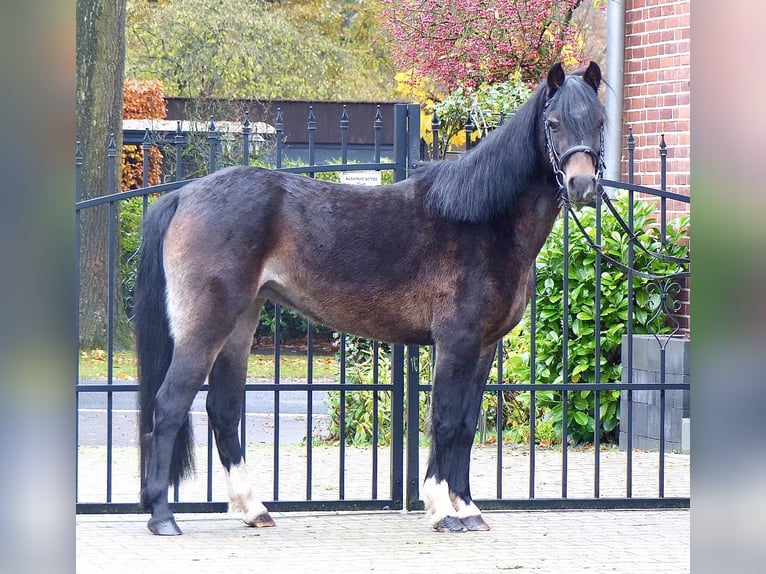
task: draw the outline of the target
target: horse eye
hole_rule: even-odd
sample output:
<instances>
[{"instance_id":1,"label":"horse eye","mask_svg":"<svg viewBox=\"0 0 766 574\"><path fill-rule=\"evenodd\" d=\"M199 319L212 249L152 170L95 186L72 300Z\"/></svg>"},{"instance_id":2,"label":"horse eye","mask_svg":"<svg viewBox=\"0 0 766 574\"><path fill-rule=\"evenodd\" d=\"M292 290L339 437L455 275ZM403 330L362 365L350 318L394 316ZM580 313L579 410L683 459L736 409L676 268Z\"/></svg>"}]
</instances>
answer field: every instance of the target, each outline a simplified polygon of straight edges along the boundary
<instances>
[{"instance_id":1,"label":"horse eye","mask_svg":"<svg viewBox=\"0 0 766 574\"><path fill-rule=\"evenodd\" d=\"M547 122L550 129L556 131L559 127L559 120L554 118L548 118Z\"/></svg>"}]
</instances>

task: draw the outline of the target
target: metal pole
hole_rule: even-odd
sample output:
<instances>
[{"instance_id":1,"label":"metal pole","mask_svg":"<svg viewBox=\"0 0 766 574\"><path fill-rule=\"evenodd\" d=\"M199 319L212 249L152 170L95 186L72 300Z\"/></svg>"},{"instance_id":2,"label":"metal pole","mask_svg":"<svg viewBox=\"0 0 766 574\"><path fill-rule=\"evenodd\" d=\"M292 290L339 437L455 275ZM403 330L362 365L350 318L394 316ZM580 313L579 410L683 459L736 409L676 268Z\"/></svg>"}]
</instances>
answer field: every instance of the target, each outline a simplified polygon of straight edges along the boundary
<instances>
[{"instance_id":1,"label":"metal pole","mask_svg":"<svg viewBox=\"0 0 766 574\"><path fill-rule=\"evenodd\" d=\"M620 181L621 171L621 152L623 117L625 18L625 0L609 0L607 8L607 43L606 76L608 83L606 90L606 105L607 123L605 133L605 163L604 178L616 181Z\"/></svg>"}]
</instances>

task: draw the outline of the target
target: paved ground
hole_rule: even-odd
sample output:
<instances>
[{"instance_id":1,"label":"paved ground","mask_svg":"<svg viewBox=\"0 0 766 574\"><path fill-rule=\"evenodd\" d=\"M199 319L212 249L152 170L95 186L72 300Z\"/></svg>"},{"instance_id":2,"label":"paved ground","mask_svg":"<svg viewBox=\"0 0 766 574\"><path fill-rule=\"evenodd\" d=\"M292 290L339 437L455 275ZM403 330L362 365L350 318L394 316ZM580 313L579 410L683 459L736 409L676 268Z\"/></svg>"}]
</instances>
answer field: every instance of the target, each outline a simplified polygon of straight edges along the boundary
<instances>
[{"instance_id":1,"label":"paved ground","mask_svg":"<svg viewBox=\"0 0 766 574\"><path fill-rule=\"evenodd\" d=\"M668 574L690 572L690 515L688 510L659 511L539 511L489 512L485 515L493 530L484 533L440 534L431 529L423 512L329 513L274 513L277 528L257 529L247 527L233 515L177 515L184 536L167 538L152 536L145 528L146 515L77 516L77 572L83 574L124 573L220 573L225 572L348 573L371 572L400 573L421 572L494 573L498 572Z\"/></svg>"},{"instance_id":2,"label":"paved ground","mask_svg":"<svg viewBox=\"0 0 766 574\"><path fill-rule=\"evenodd\" d=\"M147 515L80 515L76 516L77 573L181 574L265 571L298 574L305 572L338 574L365 572L405 573L418 572L494 573L498 572L668 574L690 572L690 515L688 510L657 511L508 511L484 513L493 530L484 533L440 534L431 529L423 512L273 513L278 527L270 529L247 528L235 514L178 514L176 518L185 535L169 538L152 536L145 528ZM81 415L78 467L78 502L105 502L108 458L103 443L105 421L100 404L88 404ZM300 440L306 435L307 418L286 408L282 411L279 458L279 500L305 500L307 453ZM134 412L127 406L115 413L111 477L111 501L136 503L139 484ZM378 450L377 473L372 472L372 448L345 448L344 490L346 499L369 499L373 481L382 499L390 487L390 449ZM267 501L274 495L274 419L255 412L248 414L248 464L254 489ZM339 495L339 449L325 445L312 448L312 500L337 500ZM501 468L504 498L528 498L532 461L527 448L504 446ZM595 451L572 449L567 452L568 496L573 499L594 497ZM497 497L497 448L491 445L473 448L471 462L472 492L477 499ZM599 495L605 498L626 496L627 454L608 448L598 454ZM534 463L536 498L561 497L562 459L561 450L537 448ZM632 455L633 497L657 497L659 453L635 450ZM180 487L183 501L206 501L206 416L200 411L195 420L200 472ZM665 453L665 496L689 496L689 454ZM212 500L226 501L226 485L215 454L212 469ZM420 476L426 465L427 448L420 448ZM316 433L326 422L321 412L312 425Z\"/></svg>"},{"instance_id":3,"label":"paved ground","mask_svg":"<svg viewBox=\"0 0 766 574\"><path fill-rule=\"evenodd\" d=\"M258 571L295 573L420 572L494 573L498 572L676 574L690 571L690 519L688 510L656 511L516 511L486 512L491 532L449 535L433 532L423 512L327 513L273 513L278 528L256 529L246 527L235 514L177 514L183 537L163 538L150 535L145 527L147 515L76 516L77 573L209 573ZM79 465L80 502L102 502L105 482L105 448L81 446ZM114 450L112 495L115 502L136 502L138 487L138 465L135 447L121 447ZM305 487L305 452L302 446L283 446L280 450L280 500L302 500ZM508 446L503 453L503 497L528 497L529 452ZM338 449L314 448L314 500L337 499ZM346 449L345 489L347 499L370 497L370 449ZM494 498L496 478L495 447L475 447L471 457L472 488L476 497ZM536 497L560 497L561 452L555 449L536 452ZM573 498L593 496L593 451L570 451L568 461L568 495ZM601 497L625 496L625 453L612 450L601 452ZM657 497L657 453L635 451L633 455L634 497ZM253 485L266 501L273 492L271 446L250 446L248 462ZM689 455L667 453L665 459L666 496L689 496ZM205 472L182 486L183 500L205 500ZM378 478L381 497L388 487L388 450L380 454ZM214 469L213 500L226 500L225 485L219 463ZM421 474L428 449L421 449Z\"/></svg>"}]
</instances>

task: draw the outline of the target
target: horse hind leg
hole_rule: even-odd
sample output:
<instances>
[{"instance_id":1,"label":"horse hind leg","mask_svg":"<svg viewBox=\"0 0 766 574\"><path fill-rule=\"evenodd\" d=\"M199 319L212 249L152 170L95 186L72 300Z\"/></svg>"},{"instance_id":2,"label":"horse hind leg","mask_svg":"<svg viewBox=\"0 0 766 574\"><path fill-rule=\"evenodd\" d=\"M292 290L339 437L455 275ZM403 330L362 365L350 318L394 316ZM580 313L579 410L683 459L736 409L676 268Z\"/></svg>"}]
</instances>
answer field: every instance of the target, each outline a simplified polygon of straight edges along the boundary
<instances>
[{"instance_id":1,"label":"horse hind leg","mask_svg":"<svg viewBox=\"0 0 766 574\"><path fill-rule=\"evenodd\" d=\"M231 510L242 511L244 522L251 526L262 527L276 526L265 506L255 497L242 455L242 446L239 441L238 428L240 422L243 396L246 378L249 353L257 326L263 301L258 300L240 317L234 330L227 340L217 357L209 376L209 388L206 407L215 437L220 460L225 469Z\"/></svg>"},{"instance_id":2,"label":"horse hind leg","mask_svg":"<svg viewBox=\"0 0 766 574\"><path fill-rule=\"evenodd\" d=\"M484 386L494 357L494 346L479 353L468 345L457 351L437 348L437 361L435 375L431 419L432 444L423 491L425 503L432 526L440 532L480 531L490 529L472 499L469 484L470 453L475 434Z\"/></svg>"},{"instance_id":3,"label":"horse hind leg","mask_svg":"<svg viewBox=\"0 0 766 574\"><path fill-rule=\"evenodd\" d=\"M178 535L182 533L175 521L168 504L168 490L171 473L171 462L176 441L180 428L188 422L188 415L193 399L203 383L212 362L211 354L197 344L175 344L172 361L161 386L156 395L153 417L154 423L151 432L143 438L148 446L148 459L141 494L141 506L152 513L147 526L152 533L162 535Z\"/></svg>"}]
</instances>

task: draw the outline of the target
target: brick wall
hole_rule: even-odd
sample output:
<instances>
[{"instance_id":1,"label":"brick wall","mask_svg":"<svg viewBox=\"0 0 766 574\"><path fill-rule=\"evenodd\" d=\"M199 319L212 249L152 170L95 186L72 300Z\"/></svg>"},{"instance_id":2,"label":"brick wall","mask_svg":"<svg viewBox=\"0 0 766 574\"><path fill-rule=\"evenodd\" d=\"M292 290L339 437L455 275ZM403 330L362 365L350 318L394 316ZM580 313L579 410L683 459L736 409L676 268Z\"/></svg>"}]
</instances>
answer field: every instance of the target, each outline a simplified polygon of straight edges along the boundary
<instances>
[{"instance_id":1,"label":"brick wall","mask_svg":"<svg viewBox=\"0 0 766 574\"><path fill-rule=\"evenodd\" d=\"M690 0L626 0L625 96L624 115L625 124L632 127L636 146L635 150L637 183L653 187L660 186L660 159L659 152L660 136L664 133L667 146L667 190L689 196L690 176ZM670 211L685 211L686 205L674 202ZM623 175L627 171L623 163Z\"/></svg>"},{"instance_id":2,"label":"brick wall","mask_svg":"<svg viewBox=\"0 0 766 574\"><path fill-rule=\"evenodd\" d=\"M659 144L663 133L667 147L667 191L690 196L690 0L626 0L625 74L624 81L625 92L624 109L625 133L628 126L632 127L635 144L635 183L657 188L661 185ZM669 218L688 212L688 204L668 200L667 210ZM689 317L689 292L685 289L683 295L682 324L688 335ZM624 153L622 168L623 179L627 177L627 153Z\"/></svg>"}]
</instances>

